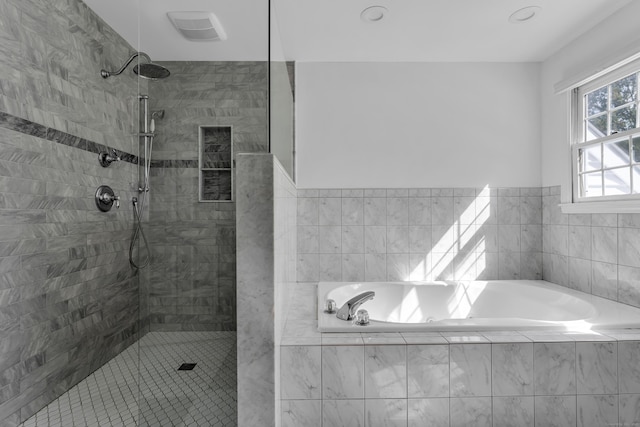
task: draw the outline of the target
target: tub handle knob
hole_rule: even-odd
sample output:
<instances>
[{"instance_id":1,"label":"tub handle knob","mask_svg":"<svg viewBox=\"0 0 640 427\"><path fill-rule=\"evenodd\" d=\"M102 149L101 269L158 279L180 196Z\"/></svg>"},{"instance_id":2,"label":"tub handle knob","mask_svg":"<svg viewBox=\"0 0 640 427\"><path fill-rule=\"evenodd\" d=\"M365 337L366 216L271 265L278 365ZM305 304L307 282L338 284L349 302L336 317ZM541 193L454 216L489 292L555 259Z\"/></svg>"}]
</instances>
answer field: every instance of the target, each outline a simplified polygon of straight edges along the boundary
<instances>
[{"instance_id":1,"label":"tub handle knob","mask_svg":"<svg viewBox=\"0 0 640 427\"><path fill-rule=\"evenodd\" d=\"M324 308L324 312L327 313L331 314L335 313L337 309L337 305L334 299L327 299L325 302Z\"/></svg>"},{"instance_id":2,"label":"tub handle knob","mask_svg":"<svg viewBox=\"0 0 640 427\"><path fill-rule=\"evenodd\" d=\"M360 326L365 326L369 324L369 314L367 310L365 309L361 309L357 311L356 316L355 323Z\"/></svg>"}]
</instances>

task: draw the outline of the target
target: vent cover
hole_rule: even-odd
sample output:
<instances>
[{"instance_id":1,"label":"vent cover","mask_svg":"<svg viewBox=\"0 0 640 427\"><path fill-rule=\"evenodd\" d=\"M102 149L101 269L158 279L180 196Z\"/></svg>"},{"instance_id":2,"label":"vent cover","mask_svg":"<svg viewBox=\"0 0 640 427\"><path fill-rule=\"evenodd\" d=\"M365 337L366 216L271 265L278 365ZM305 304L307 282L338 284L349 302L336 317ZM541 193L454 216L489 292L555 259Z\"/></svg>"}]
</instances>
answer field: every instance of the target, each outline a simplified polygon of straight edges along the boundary
<instances>
[{"instance_id":1,"label":"vent cover","mask_svg":"<svg viewBox=\"0 0 640 427\"><path fill-rule=\"evenodd\" d=\"M223 41L228 38L218 19L212 12L191 11L189 12L168 12L167 15L169 19L180 33L187 39L191 41Z\"/></svg>"}]
</instances>

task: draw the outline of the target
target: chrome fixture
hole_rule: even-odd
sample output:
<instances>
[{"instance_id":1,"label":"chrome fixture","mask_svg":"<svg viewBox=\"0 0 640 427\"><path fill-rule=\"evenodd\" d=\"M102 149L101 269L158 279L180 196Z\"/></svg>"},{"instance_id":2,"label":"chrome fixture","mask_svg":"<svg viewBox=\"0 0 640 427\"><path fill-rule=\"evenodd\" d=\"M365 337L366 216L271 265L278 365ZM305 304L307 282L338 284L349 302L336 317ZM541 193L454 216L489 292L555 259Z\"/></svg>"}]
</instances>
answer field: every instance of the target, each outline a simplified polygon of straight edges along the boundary
<instances>
[{"instance_id":1,"label":"chrome fixture","mask_svg":"<svg viewBox=\"0 0 640 427\"><path fill-rule=\"evenodd\" d=\"M147 62L143 63L139 63L133 67L133 72L145 79L154 80L162 79L170 76L170 71L166 68L158 64L153 63L148 55L143 52L137 52L131 55L131 56L119 70L115 71L110 71L103 69L101 71L101 76L106 79L111 76L116 76L121 74L131 63L135 58L139 56L147 60Z\"/></svg>"},{"instance_id":2,"label":"chrome fixture","mask_svg":"<svg viewBox=\"0 0 640 427\"><path fill-rule=\"evenodd\" d=\"M138 136L144 139L144 157L138 159L143 160L142 180L138 187L139 197L134 197L132 201L135 219L135 225L130 244L129 253L129 262L132 267L136 269L141 269L147 267L150 263L150 248L142 226L142 218L150 187L150 172L153 144L155 133L155 120L164 118L164 110L149 111L149 95L138 95L140 103L141 115L140 129ZM134 253L139 242L141 236L146 254L143 258L140 253L141 260L135 261Z\"/></svg>"},{"instance_id":3,"label":"chrome fixture","mask_svg":"<svg viewBox=\"0 0 640 427\"><path fill-rule=\"evenodd\" d=\"M335 300L331 299L327 299L325 302L324 311L326 313L332 314L336 312L337 305L336 304Z\"/></svg>"},{"instance_id":4,"label":"chrome fixture","mask_svg":"<svg viewBox=\"0 0 640 427\"><path fill-rule=\"evenodd\" d=\"M356 324L360 326L365 326L369 324L369 316L368 311L364 309L361 309L357 311L355 320L355 324Z\"/></svg>"},{"instance_id":5,"label":"chrome fixture","mask_svg":"<svg viewBox=\"0 0 640 427\"><path fill-rule=\"evenodd\" d=\"M112 207L115 202L116 208L120 208L120 197L116 196L112 188L106 185L102 185L96 189L95 197L96 207L103 212L108 212Z\"/></svg>"},{"instance_id":6,"label":"chrome fixture","mask_svg":"<svg viewBox=\"0 0 640 427\"><path fill-rule=\"evenodd\" d=\"M121 160L120 156L118 154L114 148L111 155L106 151L104 151L100 152L98 158L99 158L99 162L102 167L106 167L110 166L111 163L116 162Z\"/></svg>"},{"instance_id":7,"label":"chrome fixture","mask_svg":"<svg viewBox=\"0 0 640 427\"><path fill-rule=\"evenodd\" d=\"M357 309L361 305L365 302L374 298L375 292L371 291L367 291L356 296L347 301L337 312L336 317L340 319L349 321L354 319Z\"/></svg>"},{"instance_id":8,"label":"chrome fixture","mask_svg":"<svg viewBox=\"0 0 640 427\"><path fill-rule=\"evenodd\" d=\"M138 189L140 193L148 192L150 188L149 183L149 178L153 145L153 141L155 134L155 120L153 117L153 113L150 113L149 104L149 95L139 95L139 99L142 105L142 128L138 135L140 137L144 137L144 151L143 182ZM144 200L141 200L141 209L144 209Z\"/></svg>"}]
</instances>

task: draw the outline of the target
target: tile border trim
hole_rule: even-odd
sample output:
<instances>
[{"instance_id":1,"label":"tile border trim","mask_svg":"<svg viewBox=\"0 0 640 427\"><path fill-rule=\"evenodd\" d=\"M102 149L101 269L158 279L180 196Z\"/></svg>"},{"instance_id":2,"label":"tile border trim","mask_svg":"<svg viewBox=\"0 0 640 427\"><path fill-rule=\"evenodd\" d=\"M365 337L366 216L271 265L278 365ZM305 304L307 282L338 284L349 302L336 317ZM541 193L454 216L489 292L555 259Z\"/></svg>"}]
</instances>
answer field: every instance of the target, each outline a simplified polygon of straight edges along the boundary
<instances>
[{"instance_id":1,"label":"tile border trim","mask_svg":"<svg viewBox=\"0 0 640 427\"><path fill-rule=\"evenodd\" d=\"M28 135L33 136L60 144L97 154L104 151L111 152L114 148L49 127L40 124L29 120L0 111L0 127L19 132ZM198 160L152 160L151 165L152 168L198 168ZM121 160L135 165L139 164L139 157L130 153L118 150Z\"/></svg>"},{"instance_id":2,"label":"tile border trim","mask_svg":"<svg viewBox=\"0 0 640 427\"><path fill-rule=\"evenodd\" d=\"M111 152L114 148L64 132L54 128L44 126L44 125L0 111L0 127L19 132L28 135L33 136L60 144L97 154L103 151ZM138 165L139 161L138 156L118 150L122 161Z\"/></svg>"}]
</instances>

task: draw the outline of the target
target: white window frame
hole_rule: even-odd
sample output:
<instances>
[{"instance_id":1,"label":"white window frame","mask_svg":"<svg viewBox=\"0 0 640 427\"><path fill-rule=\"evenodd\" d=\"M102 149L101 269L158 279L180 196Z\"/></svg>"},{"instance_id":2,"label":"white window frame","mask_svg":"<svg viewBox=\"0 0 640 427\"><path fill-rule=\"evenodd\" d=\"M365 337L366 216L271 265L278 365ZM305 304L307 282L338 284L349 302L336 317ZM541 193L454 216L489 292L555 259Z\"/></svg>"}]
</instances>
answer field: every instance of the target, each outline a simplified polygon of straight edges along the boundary
<instances>
[{"instance_id":1,"label":"white window frame","mask_svg":"<svg viewBox=\"0 0 640 427\"><path fill-rule=\"evenodd\" d=\"M631 130L621 132L590 141L584 141L585 95L593 91L606 86L629 75L640 71L640 59L635 59L605 74L596 75L591 79L576 87L571 91L570 114L570 147L571 169L571 202L560 205L564 213L603 213L640 212L640 194L617 195L590 197L579 197L580 183L578 165L579 160L578 149L590 146L602 146L607 142L640 135L640 99L636 100L637 111L636 122L639 126ZM602 170L608 169L602 165ZM631 178L633 181L633 175L631 171Z\"/></svg>"}]
</instances>

